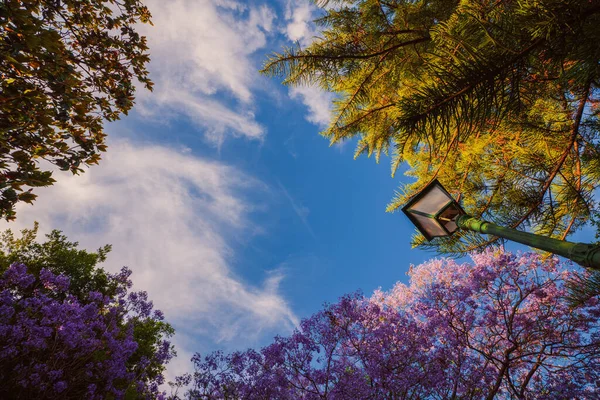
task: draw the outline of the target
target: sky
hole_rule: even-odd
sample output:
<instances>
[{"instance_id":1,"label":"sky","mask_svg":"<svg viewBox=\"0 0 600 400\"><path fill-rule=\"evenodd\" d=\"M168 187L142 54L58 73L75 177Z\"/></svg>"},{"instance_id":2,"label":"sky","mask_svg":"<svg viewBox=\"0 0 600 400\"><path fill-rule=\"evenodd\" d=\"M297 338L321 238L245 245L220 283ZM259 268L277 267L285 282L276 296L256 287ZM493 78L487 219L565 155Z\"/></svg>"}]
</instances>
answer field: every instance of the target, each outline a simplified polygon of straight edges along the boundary
<instances>
[{"instance_id":1,"label":"sky","mask_svg":"<svg viewBox=\"0 0 600 400\"><path fill-rule=\"evenodd\" d=\"M35 191L39 196L34 205L19 204L17 221L0 225L16 231L39 222L41 233L57 228L89 251L110 243L114 247L103 268L113 272L129 266L136 290L145 290L176 330L174 341L179 356L169 364L167 378L192 370L190 358L196 352L241 350L268 344L275 335L288 335L300 321L346 293L360 291L369 296L377 287L387 291L398 281L407 282L407 269L436 255L409 247L413 228L402 213L389 214L384 211L405 176L391 178L389 159L382 158L380 165L365 157L353 160L354 142L331 146L318 132L327 125L332 95L311 87L288 88L258 72L267 55L293 43L308 44L317 33L310 23L318 10L307 0L146 0L154 25L139 28L147 36L151 54L150 75L156 86L153 93L138 89L135 110L118 122L105 125L109 147L100 164L77 176L55 171L56 185Z\"/></svg>"}]
</instances>

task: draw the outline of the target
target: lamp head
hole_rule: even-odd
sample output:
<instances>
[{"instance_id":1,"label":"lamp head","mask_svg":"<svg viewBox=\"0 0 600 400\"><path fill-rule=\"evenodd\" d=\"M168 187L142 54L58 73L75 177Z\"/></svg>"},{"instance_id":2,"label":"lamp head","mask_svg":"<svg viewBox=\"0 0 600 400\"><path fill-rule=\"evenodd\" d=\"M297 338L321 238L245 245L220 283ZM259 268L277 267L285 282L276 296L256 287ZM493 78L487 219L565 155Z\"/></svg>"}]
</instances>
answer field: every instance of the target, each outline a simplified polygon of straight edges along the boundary
<instances>
[{"instance_id":1,"label":"lamp head","mask_svg":"<svg viewBox=\"0 0 600 400\"><path fill-rule=\"evenodd\" d=\"M429 241L436 237L451 236L458 228L456 222L456 218L460 215L466 214L463 209L436 179L421 191L411 198L407 204L402 209L403 211L422 234Z\"/></svg>"}]
</instances>

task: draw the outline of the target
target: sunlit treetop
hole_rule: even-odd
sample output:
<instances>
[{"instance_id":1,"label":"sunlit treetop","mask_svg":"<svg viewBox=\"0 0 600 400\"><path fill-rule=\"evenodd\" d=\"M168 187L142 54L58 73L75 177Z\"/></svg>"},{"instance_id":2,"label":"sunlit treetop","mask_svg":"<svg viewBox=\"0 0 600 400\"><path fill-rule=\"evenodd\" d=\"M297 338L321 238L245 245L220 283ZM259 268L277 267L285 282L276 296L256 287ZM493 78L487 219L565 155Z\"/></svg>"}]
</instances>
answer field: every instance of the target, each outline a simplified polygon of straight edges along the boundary
<instances>
[{"instance_id":1,"label":"sunlit treetop","mask_svg":"<svg viewBox=\"0 0 600 400\"><path fill-rule=\"evenodd\" d=\"M322 132L332 143L358 137L356 155L366 154L379 160L382 153L391 155L393 174L404 161L409 167L407 174L415 178L414 182L402 186L387 210L394 211L435 178L459 198L468 213L514 228L530 228L542 234L561 238L584 224L597 209L593 193L600 180L600 153L597 116L600 49L600 3L592 1L490 1L476 0L454 1L347 0L322 2L322 16L314 22L321 28L319 36L307 48L291 47L269 58L262 71L268 75L281 77L287 85L313 84L336 93L330 126ZM450 238L439 238L429 246L443 252L462 253L489 244L479 236L464 233ZM424 244L424 238L417 235L413 244Z\"/></svg>"}]
</instances>

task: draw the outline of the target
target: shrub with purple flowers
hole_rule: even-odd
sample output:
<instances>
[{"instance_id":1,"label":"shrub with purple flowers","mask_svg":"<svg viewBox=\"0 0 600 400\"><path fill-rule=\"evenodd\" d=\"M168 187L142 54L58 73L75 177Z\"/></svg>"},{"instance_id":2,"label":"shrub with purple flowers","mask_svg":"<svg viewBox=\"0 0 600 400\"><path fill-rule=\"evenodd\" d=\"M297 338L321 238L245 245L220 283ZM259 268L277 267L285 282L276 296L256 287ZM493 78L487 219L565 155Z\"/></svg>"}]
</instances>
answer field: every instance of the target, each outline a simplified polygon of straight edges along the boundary
<instances>
[{"instance_id":1,"label":"shrub with purple flowers","mask_svg":"<svg viewBox=\"0 0 600 400\"><path fill-rule=\"evenodd\" d=\"M62 399L149 398L163 397L158 388L164 381L162 374L166 364L175 354L168 339L174 332L159 310L153 310L153 305L145 292L131 292L131 271L125 267L117 274L108 274L95 264L105 256L76 249L78 243L69 243L57 230L49 236L49 241L42 244L34 243L36 229L23 231L23 239L15 240L10 233L3 235L0 257L0 399L29 399L58 398ZM72 280L69 271L75 271L79 262L83 269L73 274L77 279ZM34 265L32 269L14 259L22 259ZM2 264L8 260L13 261L8 267Z\"/></svg>"},{"instance_id":2,"label":"shrub with purple flowers","mask_svg":"<svg viewBox=\"0 0 600 400\"><path fill-rule=\"evenodd\" d=\"M566 282L574 273L554 259L543 260L536 254L513 255L497 250L472 256L473 264L459 264L450 260L434 260L410 269L410 286L399 283L389 292L377 291L370 299L357 294L347 296L302 322L299 328L289 337L277 337L273 343L261 349L227 354L216 352L204 357L197 355L193 358L195 373L181 377L191 382L191 388L184 396L189 399L512 399L600 399L600 306L597 297L573 308L566 299Z\"/></svg>"}]
</instances>

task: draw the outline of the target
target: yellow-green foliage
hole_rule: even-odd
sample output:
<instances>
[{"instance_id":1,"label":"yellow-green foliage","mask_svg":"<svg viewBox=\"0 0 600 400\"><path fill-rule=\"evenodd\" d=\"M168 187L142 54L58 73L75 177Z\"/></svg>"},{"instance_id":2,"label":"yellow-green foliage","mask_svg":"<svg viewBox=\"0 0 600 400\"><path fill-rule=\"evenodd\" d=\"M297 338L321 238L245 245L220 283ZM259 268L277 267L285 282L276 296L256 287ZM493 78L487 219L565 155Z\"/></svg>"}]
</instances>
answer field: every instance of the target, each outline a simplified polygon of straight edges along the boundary
<instances>
[{"instance_id":1,"label":"yellow-green foliage","mask_svg":"<svg viewBox=\"0 0 600 400\"><path fill-rule=\"evenodd\" d=\"M597 211L592 192L600 180L600 150L596 107L600 74L600 6L595 2L547 0L501 1L469 0L459 1L341 0L324 2L323 16L315 22L322 28L322 35L306 48L289 48L269 58L262 71L268 75L283 76L285 85L313 84L337 93L331 125L322 132L333 143L357 136L359 140L355 155L366 154L379 160L381 154L391 154L393 175L401 163L407 162L415 182L401 187L387 210L394 211L435 177L461 200L468 213L512 227L532 229L544 235L563 237L582 225ZM432 246L441 251L459 253L487 244L480 236L464 234L447 239L436 239ZM425 243L418 234L413 241L417 245Z\"/></svg>"}]
</instances>

